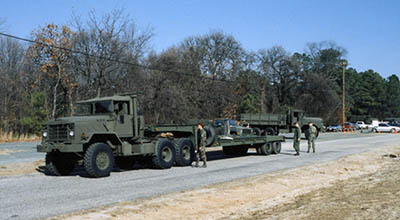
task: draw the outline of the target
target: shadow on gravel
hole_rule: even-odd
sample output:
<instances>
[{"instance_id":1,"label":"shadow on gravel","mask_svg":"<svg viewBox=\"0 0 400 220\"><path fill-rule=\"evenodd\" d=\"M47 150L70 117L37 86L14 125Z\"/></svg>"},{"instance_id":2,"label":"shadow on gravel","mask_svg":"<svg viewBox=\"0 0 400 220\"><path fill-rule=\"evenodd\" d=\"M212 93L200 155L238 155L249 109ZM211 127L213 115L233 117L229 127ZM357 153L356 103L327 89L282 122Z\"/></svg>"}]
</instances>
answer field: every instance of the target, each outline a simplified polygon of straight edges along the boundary
<instances>
[{"instance_id":1,"label":"shadow on gravel","mask_svg":"<svg viewBox=\"0 0 400 220\"><path fill-rule=\"evenodd\" d=\"M245 155L225 155L222 150L214 150L216 151L212 151L206 152L207 157L207 161L211 161L220 160L231 158L236 158L252 156L258 156L267 157L269 156L261 155L257 154L254 150L249 152ZM151 158L146 158L148 159L144 159L136 160L135 163L132 168L124 169L120 169L119 167L115 166L112 171L114 173L130 171L145 169L152 169L156 170L157 168L152 167ZM73 170L68 176L77 176L85 178L94 178L90 176L89 176L83 166L76 166ZM46 171L46 167L44 166L40 166L36 168L36 171L43 174L47 176L51 176L53 175L49 175ZM280 153L282 154L291 155L293 154L286 153Z\"/></svg>"}]
</instances>

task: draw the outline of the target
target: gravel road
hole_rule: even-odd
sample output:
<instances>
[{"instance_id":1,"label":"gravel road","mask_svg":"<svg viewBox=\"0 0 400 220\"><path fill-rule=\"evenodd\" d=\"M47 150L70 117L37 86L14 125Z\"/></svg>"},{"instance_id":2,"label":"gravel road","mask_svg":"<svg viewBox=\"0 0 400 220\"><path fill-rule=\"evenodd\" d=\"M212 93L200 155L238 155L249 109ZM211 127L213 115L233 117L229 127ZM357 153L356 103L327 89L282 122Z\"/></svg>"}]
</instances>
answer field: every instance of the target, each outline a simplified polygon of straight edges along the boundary
<instances>
[{"instance_id":1,"label":"gravel road","mask_svg":"<svg viewBox=\"0 0 400 220\"><path fill-rule=\"evenodd\" d=\"M306 154L307 142L302 140L300 157L293 157L292 141L288 140L282 146L281 155L260 156L250 152L248 156L227 158L220 150L206 153L210 160L209 167L205 169L196 169L189 167L177 167L167 170L139 169L131 171L119 172L113 172L109 178L95 179L85 177L84 172L77 170L73 175L65 177L51 177L38 173L27 175L0 177L0 219L32 219L43 218L71 212L129 200L133 200L181 190L185 190L214 183L223 182L291 168L334 160L347 155L359 153L381 147L398 145L400 140L400 134L364 134L360 135L327 133L321 135L316 144L317 154Z\"/></svg>"}]
</instances>

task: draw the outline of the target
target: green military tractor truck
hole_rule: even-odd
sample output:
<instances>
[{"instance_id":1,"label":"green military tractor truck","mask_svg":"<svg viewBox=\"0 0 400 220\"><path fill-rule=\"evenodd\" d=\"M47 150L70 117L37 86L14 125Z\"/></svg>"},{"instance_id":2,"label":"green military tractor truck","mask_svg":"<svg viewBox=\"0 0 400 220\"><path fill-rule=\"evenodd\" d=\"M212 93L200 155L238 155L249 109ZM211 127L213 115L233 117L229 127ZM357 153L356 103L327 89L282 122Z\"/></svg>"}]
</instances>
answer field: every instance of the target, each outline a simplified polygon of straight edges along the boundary
<instances>
[{"instance_id":1,"label":"green military tractor truck","mask_svg":"<svg viewBox=\"0 0 400 220\"><path fill-rule=\"evenodd\" d=\"M248 124L251 128L255 129L257 134L264 135L278 135L281 131L292 132L294 127L295 122L299 122L301 130L308 136L308 122L312 122L314 127L316 127L318 132L317 135L323 130L323 122L322 118L312 117L306 117L304 111L300 110L289 110L285 113L281 114L274 114L270 113L262 114L241 114L240 119L243 124Z\"/></svg>"},{"instance_id":2,"label":"green military tractor truck","mask_svg":"<svg viewBox=\"0 0 400 220\"><path fill-rule=\"evenodd\" d=\"M37 147L37 152L46 152L46 173L57 176L67 175L74 169L76 165L83 166L89 175L95 177L109 176L115 164L122 169L132 168L136 160L141 160L149 162L156 168L165 169L172 167L173 165L186 166L190 165L194 159L194 150L198 148L198 132L196 123L180 124L145 125L144 116L138 112L137 98L135 95L118 95L114 96L98 98L77 102L75 116L55 119L44 124L42 134L42 141ZM245 154L250 147L256 148L258 152L265 154L280 152L280 142L285 141L283 136L270 136L264 137L254 136L251 132L239 134L226 134L216 135L211 121L205 128L207 132L207 146L222 146L225 153L230 155Z\"/></svg>"}]
</instances>

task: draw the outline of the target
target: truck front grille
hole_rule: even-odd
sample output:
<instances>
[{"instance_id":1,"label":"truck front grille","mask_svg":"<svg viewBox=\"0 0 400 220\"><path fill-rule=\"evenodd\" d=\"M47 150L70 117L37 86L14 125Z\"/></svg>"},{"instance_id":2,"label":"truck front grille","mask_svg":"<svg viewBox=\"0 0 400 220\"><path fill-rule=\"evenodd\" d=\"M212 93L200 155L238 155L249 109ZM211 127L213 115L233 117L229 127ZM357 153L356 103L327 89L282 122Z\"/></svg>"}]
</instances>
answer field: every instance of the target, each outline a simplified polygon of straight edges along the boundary
<instances>
[{"instance_id":1,"label":"truck front grille","mask_svg":"<svg viewBox=\"0 0 400 220\"><path fill-rule=\"evenodd\" d=\"M68 140L68 124L60 124L56 125L50 125L49 128L49 140L52 141L64 141Z\"/></svg>"}]
</instances>

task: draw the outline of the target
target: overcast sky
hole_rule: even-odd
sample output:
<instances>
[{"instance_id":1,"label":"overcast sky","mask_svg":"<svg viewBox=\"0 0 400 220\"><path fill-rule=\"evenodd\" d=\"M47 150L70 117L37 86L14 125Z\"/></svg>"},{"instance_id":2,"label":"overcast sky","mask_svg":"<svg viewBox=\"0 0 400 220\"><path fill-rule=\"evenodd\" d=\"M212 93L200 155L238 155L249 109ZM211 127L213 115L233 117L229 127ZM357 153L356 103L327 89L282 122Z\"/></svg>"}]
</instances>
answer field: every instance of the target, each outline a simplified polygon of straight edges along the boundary
<instances>
[{"instance_id":1,"label":"overcast sky","mask_svg":"<svg viewBox=\"0 0 400 220\"><path fill-rule=\"evenodd\" d=\"M348 51L347 58L351 66L360 72L371 69L386 77L396 73L400 78L400 0L283 0L279 1L267 0L143 0L96 0L47 0L9 0L1 2L0 11L0 17L6 20L5 28L7 33L23 37L30 37L31 31L48 23L65 24L71 19L72 11L85 17L90 10L95 10L99 15L121 8L141 27L151 26L154 30L155 36L152 42L153 48L159 52L182 41L185 37L208 33L212 30L220 30L235 37L245 49L253 51L278 45L283 47L290 52L303 52L308 42L333 41Z\"/></svg>"}]
</instances>

